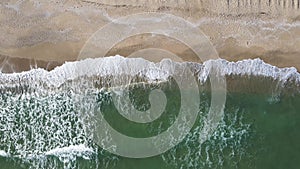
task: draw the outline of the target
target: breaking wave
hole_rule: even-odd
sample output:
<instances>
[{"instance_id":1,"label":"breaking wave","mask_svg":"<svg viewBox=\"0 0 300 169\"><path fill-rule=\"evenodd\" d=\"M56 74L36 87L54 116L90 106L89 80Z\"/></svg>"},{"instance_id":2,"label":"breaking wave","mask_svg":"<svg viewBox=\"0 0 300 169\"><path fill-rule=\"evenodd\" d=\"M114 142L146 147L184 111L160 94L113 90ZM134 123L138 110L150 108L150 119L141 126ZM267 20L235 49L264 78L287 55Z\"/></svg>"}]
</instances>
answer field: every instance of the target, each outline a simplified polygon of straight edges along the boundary
<instances>
[{"instance_id":1,"label":"breaking wave","mask_svg":"<svg viewBox=\"0 0 300 169\"><path fill-rule=\"evenodd\" d=\"M86 59L81 61L67 62L61 66L57 67L53 70L49 71L42 69L32 69L32 70L19 73L12 73L10 74L0 73L0 83L2 88L18 85L18 83L37 84L43 84L49 87L58 87L69 80L73 80L79 77L84 76L90 77L93 76L112 76L125 74L127 75L134 76L141 73L150 81L157 80L165 80L170 76L170 72L155 71L154 69L159 68L163 70L165 66L171 67L175 64L179 64L170 60L162 60L161 62L157 63L150 62L141 58L126 58L116 55L118 56L93 59ZM185 62L180 64L188 64L187 66L191 67L200 82L205 82L208 78L213 64L220 69L223 76L237 75L246 76L259 76L270 77L283 83L283 85L287 83L287 81L293 81L296 83L300 83L300 75L295 67L287 68L279 68L266 63L260 59L249 59L236 62L230 62L223 59L216 60L208 60L202 64Z\"/></svg>"},{"instance_id":2,"label":"breaking wave","mask_svg":"<svg viewBox=\"0 0 300 169\"><path fill-rule=\"evenodd\" d=\"M265 63L259 59L230 62L222 59L205 61L203 64L190 62L178 63L168 60L163 60L159 63L155 63L139 58L126 58L118 56L103 58L89 59L73 62L68 62L61 66L51 71L47 71L42 69L34 69L26 72L7 74L1 73L0 76L0 146L0 156L21 158L29 161L47 156L55 156L61 161L66 164L64 168L72 168L71 162L78 157L85 159L93 159L95 155L102 152L97 147L85 133L80 115L76 110L88 110L96 104L94 101L110 92L102 89L126 82L143 81L148 83L165 82L174 72L165 70L172 70L175 64L183 65L191 69L200 85L207 83L209 78L210 72L217 65L221 75L228 77L233 76L270 78L276 82L276 87L284 88L292 85L294 90L299 91L300 75L295 68L279 68ZM239 129L224 127L229 125L224 123L219 129L226 128L233 136L226 139L229 140L235 138L241 139L249 126L245 124ZM172 162L171 157L163 157ZM194 134L189 135L193 141ZM112 157L112 161L116 160L116 157ZM42 165L38 163L34 167ZM220 136L214 135L215 138Z\"/></svg>"}]
</instances>

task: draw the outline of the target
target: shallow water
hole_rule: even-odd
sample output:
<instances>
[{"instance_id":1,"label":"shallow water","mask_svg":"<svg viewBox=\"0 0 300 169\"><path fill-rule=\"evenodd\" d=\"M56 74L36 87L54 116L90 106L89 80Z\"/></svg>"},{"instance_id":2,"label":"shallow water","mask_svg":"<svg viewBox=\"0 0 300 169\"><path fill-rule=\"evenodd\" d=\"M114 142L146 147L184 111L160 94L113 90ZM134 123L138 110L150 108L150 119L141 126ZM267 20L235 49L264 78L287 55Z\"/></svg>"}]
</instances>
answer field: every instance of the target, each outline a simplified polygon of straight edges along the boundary
<instances>
[{"instance_id":1,"label":"shallow water","mask_svg":"<svg viewBox=\"0 0 300 169\"><path fill-rule=\"evenodd\" d=\"M68 80L55 87L40 82L36 83L26 83L26 80L31 79L35 80L42 77L39 73L24 74L18 77L19 84L14 84L13 75L3 75L1 81L0 122L0 168L106 168L110 169L159 168L167 169L182 168L236 168L248 169L256 168L261 169L271 168L298 168L300 153L300 136L298 132L300 128L300 96L298 92L297 84L288 86L293 76L287 70L280 74L276 74L280 80L273 80L272 73L261 66L253 64L260 75L265 73L264 77L254 78L244 75L239 78L245 80L237 80L240 84L233 87L243 88L244 81L251 82L253 89L247 90L248 86L244 86L246 90L228 91L227 96L224 115L215 131L206 141L201 144L199 139L210 105L210 88L199 83L200 94L199 115L192 129L182 142L163 154L152 157L139 159L127 158L112 154L98 146L90 135L86 134L85 126L92 127L95 121L91 120L90 115L101 111L110 125L119 132L133 137L142 138L156 135L168 129L174 122L177 116L181 97L178 87L172 79L164 80L160 83L152 82L141 83L141 81L149 81L148 77L138 78L131 78L132 85L126 86L129 90L129 97L136 109L143 111L149 109L150 104L147 98L151 90L159 88L163 90L168 100L166 108L160 118L150 123L143 124L131 122L119 114L112 99L113 92L111 87L114 82L114 76L94 76ZM259 89L261 85L260 81L270 85L273 90L262 92ZM126 81L126 74L117 79ZM238 69L231 69L227 66L227 72ZM256 86L260 92L253 92ZM83 122L87 116L89 123ZM284 91L292 86L286 93Z\"/></svg>"}]
</instances>

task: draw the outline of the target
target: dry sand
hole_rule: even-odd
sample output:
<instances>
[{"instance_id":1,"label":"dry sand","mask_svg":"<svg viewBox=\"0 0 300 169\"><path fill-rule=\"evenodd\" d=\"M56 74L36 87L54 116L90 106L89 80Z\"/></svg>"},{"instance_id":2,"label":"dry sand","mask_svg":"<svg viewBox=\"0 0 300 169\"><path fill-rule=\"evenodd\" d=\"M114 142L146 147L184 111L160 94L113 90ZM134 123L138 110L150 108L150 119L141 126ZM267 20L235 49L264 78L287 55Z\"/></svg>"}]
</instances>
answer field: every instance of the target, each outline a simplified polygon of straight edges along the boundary
<instances>
[{"instance_id":1,"label":"dry sand","mask_svg":"<svg viewBox=\"0 0 300 169\"><path fill-rule=\"evenodd\" d=\"M32 0L5 0L0 2L0 48L2 72L16 72L26 70L36 66L50 69L67 61L72 61L76 60L81 49L89 37L104 25L119 17L142 12L160 12L172 14L183 18L194 24L206 34L218 52L220 57L231 61L235 61L248 58L261 58L266 62L281 67L288 67L293 66L300 70L300 0L218 0L196 0L192 1L176 0L163 1L159 0L148 1L144 0L121 0L117 1L105 0L64 0L56 1L42 0L38 1ZM124 40L115 46L107 55L113 55L118 54L126 56L140 49L153 48L159 48L167 50L179 56L184 60L201 62L189 48L178 41L161 36L153 36L145 34Z\"/></svg>"}]
</instances>

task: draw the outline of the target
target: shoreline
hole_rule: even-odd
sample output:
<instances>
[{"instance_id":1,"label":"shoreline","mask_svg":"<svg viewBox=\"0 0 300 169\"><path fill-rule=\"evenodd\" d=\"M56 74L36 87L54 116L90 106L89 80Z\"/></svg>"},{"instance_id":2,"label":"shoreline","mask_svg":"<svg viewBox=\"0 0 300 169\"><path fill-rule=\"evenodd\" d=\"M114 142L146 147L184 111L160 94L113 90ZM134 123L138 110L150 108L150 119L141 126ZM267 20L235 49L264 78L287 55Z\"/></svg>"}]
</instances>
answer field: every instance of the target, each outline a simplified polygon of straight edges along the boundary
<instances>
[{"instance_id":1,"label":"shoreline","mask_svg":"<svg viewBox=\"0 0 300 169\"><path fill-rule=\"evenodd\" d=\"M163 72L147 73L147 70L151 71L151 68L163 66L171 66L177 64L184 64L190 68L199 83L198 85L204 87L205 90L210 89L209 84L210 65L212 64L217 66L222 76L226 77L227 89L229 92L248 93L266 93L280 95L285 93L289 95L292 94L300 93L300 73L294 68L278 68L266 63L259 59L250 60L252 59L235 62L230 62L223 59L205 61L203 64L192 62L186 62L182 63L174 62L162 61L158 63L154 63L140 58L127 58L119 56L112 57L89 59L73 62L68 62L49 71L42 69L32 69L32 70L19 73L0 73L0 84L4 87L8 85L11 90L19 88L18 86L38 83L38 88L54 90L59 89L61 86L70 81L77 81L81 82L83 80L93 83L96 81L103 82L103 85L107 85L111 82L118 84L124 79L125 84L129 79L142 78L145 82L168 81L168 76L172 77L172 73ZM111 77L119 77L114 80ZM146 71L141 74L140 70ZM141 64L144 69L140 68ZM107 66L107 64L113 66ZM79 69L81 71L75 71Z\"/></svg>"}]
</instances>

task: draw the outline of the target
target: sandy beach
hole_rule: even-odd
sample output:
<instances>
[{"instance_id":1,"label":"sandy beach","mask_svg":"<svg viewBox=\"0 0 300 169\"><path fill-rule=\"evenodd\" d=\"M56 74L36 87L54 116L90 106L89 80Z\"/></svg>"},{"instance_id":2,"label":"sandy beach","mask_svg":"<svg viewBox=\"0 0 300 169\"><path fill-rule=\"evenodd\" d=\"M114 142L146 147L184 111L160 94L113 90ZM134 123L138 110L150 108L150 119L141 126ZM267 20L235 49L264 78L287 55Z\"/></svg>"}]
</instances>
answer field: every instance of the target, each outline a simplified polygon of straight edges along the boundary
<instances>
[{"instance_id":1,"label":"sandy beach","mask_svg":"<svg viewBox=\"0 0 300 169\"><path fill-rule=\"evenodd\" d=\"M295 67L300 71L300 18L299 1L286 0L268 1L249 1L245 0L233 1L204 1L196 0L188 3L182 0L160 1L149 2L144 0L114 1L103 0L101 1L93 0L81 1L69 0L53 2L28 0L29 1L5 1L0 3L0 34L0 48L2 72L16 72L27 70L31 67L40 67L50 69L67 61L72 61L76 60L81 49L91 35L102 27L113 20L123 16L144 12L159 12L171 14L181 17L192 23L206 35L219 53L219 57L231 61L236 61L249 58L260 58L266 62L279 67ZM153 36L144 34L121 41L106 55L114 55L119 54L126 57L135 51L150 47L165 49L179 56L184 60L200 62L190 49L179 42L162 36Z\"/></svg>"},{"instance_id":2,"label":"sandy beach","mask_svg":"<svg viewBox=\"0 0 300 169\"><path fill-rule=\"evenodd\" d=\"M0 5L0 169L9 169L157 169L299 169L300 147L300 0L1 0ZM172 60L161 60L165 58L172 58Z\"/></svg>"}]
</instances>

